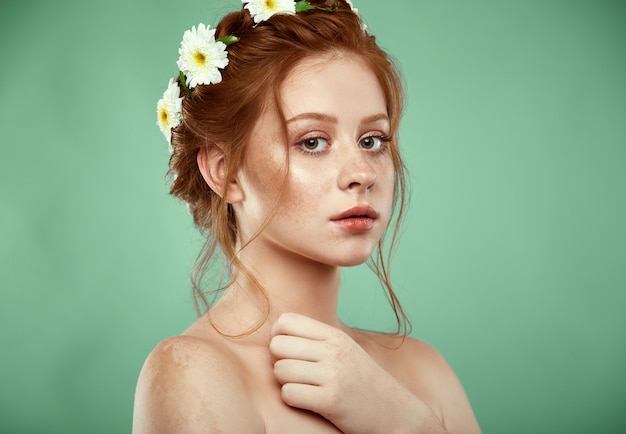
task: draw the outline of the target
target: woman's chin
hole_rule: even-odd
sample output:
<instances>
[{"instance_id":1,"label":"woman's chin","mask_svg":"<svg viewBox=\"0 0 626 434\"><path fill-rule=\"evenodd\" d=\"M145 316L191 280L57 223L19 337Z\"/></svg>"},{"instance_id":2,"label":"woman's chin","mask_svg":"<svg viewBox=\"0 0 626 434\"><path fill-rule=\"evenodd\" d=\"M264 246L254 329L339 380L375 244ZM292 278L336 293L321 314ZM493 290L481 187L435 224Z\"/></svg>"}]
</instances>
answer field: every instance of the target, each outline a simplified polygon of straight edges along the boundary
<instances>
[{"instance_id":1,"label":"woman's chin","mask_svg":"<svg viewBox=\"0 0 626 434\"><path fill-rule=\"evenodd\" d=\"M347 255L340 259L338 266L343 267L352 267L356 266L361 265L371 258L372 252L369 252L367 255L363 254Z\"/></svg>"}]
</instances>

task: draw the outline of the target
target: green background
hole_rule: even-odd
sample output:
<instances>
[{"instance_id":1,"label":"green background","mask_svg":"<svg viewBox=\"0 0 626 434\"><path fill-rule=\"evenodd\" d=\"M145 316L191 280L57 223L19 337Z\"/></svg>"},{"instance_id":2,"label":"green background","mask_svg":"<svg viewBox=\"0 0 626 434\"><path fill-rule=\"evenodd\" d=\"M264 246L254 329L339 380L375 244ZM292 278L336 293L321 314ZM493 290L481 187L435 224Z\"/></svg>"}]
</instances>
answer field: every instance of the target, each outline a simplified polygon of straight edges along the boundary
<instances>
[{"instance_id":1,"label":"green background","mask_svg":"<svg viewBox=\"0 0 626 434\"><path fill-rule=\"evenodd\" d=\"M484 433L617 433L626 431L626 52L626 4L621 1L355 0L370 29L398 60L408 83L408 106L402 129L402 144L412 176L413 200L393 269L398 292L413 320L413 334L439 348L462 379ZM184 30L200 22L215 24L217 17L240 6L239 0L127 1L90 2L64 0L5 2L0 7L1 56L0 81L0 433L106 433L130 431L134 386L143 360L157 341L180 332L194 320L188 275L200 244L184 206L166 194L167 145L156 126L155 103L176 71L177 50ZM346 322L363 327L391 328L394 320L371 274L360 268L347 270L340 310Z\"/></svg>"}]
</instances>

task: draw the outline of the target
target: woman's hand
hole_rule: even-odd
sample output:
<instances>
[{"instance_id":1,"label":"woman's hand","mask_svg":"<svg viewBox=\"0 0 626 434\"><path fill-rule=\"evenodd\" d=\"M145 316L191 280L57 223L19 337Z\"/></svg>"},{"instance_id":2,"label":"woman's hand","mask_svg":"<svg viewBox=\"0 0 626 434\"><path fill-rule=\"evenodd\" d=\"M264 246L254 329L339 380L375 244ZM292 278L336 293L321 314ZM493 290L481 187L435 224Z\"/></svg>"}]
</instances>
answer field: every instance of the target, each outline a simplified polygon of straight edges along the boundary
<instances>
[{"instance_id":1,"label":"woman's hand","mask_svg":"<svg viewBox=\"0 0 626 434\"><path fill-rule=\"evenodd\" d=\"M270 351L274 359L274 376L282 386L281 394L283 401L290 406L315 412L323 416L345 433L446 433L441 424L429 408L372 359L366 351L343 331L305 316L292 313L287 313L280 316L273 326L271 332Z\"/></svg>"}]
</instances>

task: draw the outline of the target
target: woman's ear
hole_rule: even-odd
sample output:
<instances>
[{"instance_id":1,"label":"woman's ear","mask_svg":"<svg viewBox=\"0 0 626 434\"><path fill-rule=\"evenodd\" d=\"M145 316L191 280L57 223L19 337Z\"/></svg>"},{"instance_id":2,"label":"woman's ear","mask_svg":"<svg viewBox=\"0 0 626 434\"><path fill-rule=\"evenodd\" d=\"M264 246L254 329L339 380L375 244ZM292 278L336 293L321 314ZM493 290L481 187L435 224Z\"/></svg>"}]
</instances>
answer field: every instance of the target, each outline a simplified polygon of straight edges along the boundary
<instances>
[{"instance_id":1,"label":"woman's ear","mask_svg":"<svg viewBox=\"0 0 626 434\"><path fill-rule=\"evenodd\" d=\"M236 179L234 178L227 180L226 177L225 158L221 145L215 144L209 147L203 147L198 151L197 158L197 163L200 171L205 181L211 189L228 202L232 204L243 200L243 193Z\"/></svg>"}]
</instances>

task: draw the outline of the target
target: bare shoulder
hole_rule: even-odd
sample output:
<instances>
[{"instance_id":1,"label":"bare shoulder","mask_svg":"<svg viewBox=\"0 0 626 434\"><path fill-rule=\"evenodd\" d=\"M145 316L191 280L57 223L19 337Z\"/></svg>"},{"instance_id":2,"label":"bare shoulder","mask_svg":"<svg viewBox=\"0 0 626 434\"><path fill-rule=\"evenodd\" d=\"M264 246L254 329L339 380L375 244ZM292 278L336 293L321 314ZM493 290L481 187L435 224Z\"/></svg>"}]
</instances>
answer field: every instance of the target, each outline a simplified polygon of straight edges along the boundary
<instances>
[{"instance_id":1,"label":"bare shoulder","mask_svg":"<svg viewBox=\"0 0 626 434\"><path fill-rule=\"evenodd\" d=\"M380 358L379 362L407 388L422 399L441 418L445 425L448 433L481 433L480 429L464 389L454 371L442 355L432 346L421 340L410 337L405 338L386 335L375 334L370 336L377 344L376 357Z\"/></svg>"},{"instance_id":2,"label":"bare shoulder","mask_svg":"<svg viewBox=\"0 0 626 434\"><path fill-rule=\"evenodd\" d=\"M168 433L183 432L187 433L236 432L251 432L256 430L250 426L261 421L246 398L245 385L238 374L237 360L217 341L190 336L177 336L165 340L156 346L147 358L142 368L136 388L133 422L133 433Z\"/></svg>"}]
</instances>

